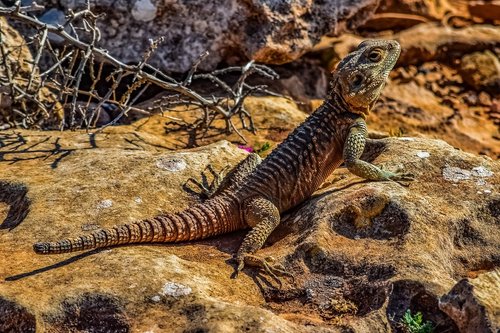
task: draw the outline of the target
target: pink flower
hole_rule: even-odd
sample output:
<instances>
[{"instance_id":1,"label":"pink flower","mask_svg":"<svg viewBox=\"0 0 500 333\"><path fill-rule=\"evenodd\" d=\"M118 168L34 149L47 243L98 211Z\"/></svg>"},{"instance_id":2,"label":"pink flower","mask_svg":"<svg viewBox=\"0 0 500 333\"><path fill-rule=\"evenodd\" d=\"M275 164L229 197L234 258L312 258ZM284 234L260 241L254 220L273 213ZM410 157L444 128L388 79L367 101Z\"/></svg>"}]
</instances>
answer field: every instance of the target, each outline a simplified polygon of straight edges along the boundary
<instances>
[{"instance_id":1,"label":"pink flower","mask_svg":"<svg viewBox=\"0 0 500 333\"><path fill-rule=\"evenodd\" d=\"M238 145L238 148L241 149L242 149L250 153L251 153L255 150L253 148L248 146L242 145Z\"/></svg>"}]
</instances>

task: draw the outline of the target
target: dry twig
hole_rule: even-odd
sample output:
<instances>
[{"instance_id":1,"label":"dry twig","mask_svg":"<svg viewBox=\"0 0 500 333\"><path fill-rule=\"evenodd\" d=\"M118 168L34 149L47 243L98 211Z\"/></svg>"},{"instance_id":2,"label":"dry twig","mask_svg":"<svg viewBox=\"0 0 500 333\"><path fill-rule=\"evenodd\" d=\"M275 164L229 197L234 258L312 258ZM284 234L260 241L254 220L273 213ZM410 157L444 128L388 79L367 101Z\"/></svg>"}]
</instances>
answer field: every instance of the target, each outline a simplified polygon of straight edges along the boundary
<instances>
[{"instance_id":1,"label":"dry twig","mask_svg":"<svg viewBox=\"0 0 500 333\"><path fill-rule=\"evenodd\" d=\"M236 131L244 141L243 134L237 132L232 120L235 117L240 120L244 129L254 131L251 115L245 110L243 102L247 96L258 93L273 94L266 90L266 86L252 86L246 81L249 76L255 74L270 79L275 79L279 76L270 68L250 62L242 67L231 67L214 71L210 73L197 73L198 66L209 53L204 52L193 65L183 80L179 81L147 63L164 39L151 40L150 46L136 65L128 65L110 55L108 51L99 47L100 33L97 22L102 16L92 12L89 1L85 9L77 12L69 11L64 24L56 26L44 23L30 14L44 8L36 3L23 8L18 1L14 7L0 7L0 15L28 29L36 30L32 37L26 38L35 55L29 77L15 77L17 73L12 73L13 61L6 50L0 31L0 70L4 71L8 80L0 84L8 89L0 92L9 95L12 100L28 99L36 104L41 111L32 111L16 108L12 115L4 119L0 118L0 124L10 121L13 126L31 127L37 125L43 125L50 117L54 118L54 110L59 100L64 106L64 114L56 117L59 121L58 128L93 128L100 124L100 129L117 123L131 110L145 114L150 111L137 109L134 105L147 88L153 85L162 88L171 94L159 103L159 111L164 112L180 105L190 105L198 107L200 111L200 119L194 123L206 128L217 117L224 118L227 132ZM223 91L217 96L206 97L191 88L192 83L197 80L208 80ZM102 109L111 106L116 108L117 114L113 119L104 124L98 122ZM227 74L240 73L237 81L232 85L223 79ZM44 89L51 92L55 97L46 101L39 97ZM106 92L98 91L96 87L103 86L103 80L109 84ZM114 68L108 76L104 77L103 67ZM41 59L45 60L43 72L39 73ZM63 47L56 46L57 39L62 40ZM118 90L128 83L124 93ZM89 87L83 84L85 80L90 81Z\"/></svg>"}]
</instances>

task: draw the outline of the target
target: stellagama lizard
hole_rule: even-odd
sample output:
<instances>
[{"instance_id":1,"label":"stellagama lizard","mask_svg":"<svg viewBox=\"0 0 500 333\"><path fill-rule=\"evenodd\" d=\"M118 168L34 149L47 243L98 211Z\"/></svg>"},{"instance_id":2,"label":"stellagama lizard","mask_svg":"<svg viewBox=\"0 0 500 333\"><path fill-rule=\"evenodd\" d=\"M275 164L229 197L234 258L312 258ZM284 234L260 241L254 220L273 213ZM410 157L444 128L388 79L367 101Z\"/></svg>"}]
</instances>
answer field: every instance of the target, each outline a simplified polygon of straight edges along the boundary
<instances>
[{"instance_id":1,"label":"stellagama lizard","mask_svg":"<svg viewBox=\"0 0 500 333\"><path fill-rule=\"evenodd\" d=\"M400 54L400 46L395 40L368 40L361 43L356 50L346 56L333 72L328 96L322 105L297 128L262 162L258 155L251 154L241 162L228 174L215 193L207 200L178 213L169 213L148 219L97 231L74 238L51 242L34 243L34 251L39 254L53 254L135 243L166 243L196 240L251 227L235 256L237 264L235 275L246 265L260 266L273 276L286 274L281 265L275 265L270 261L253 255L264 243L270 234L280 224L280 214L307 200L329 175L344 161L346 167L354 174L366 179L377 181L388 180L412 180L412 175L387 171L359 159L364 149L367 133L365 119L376 102L387 79Z\"/></svg>"}]
</instances>

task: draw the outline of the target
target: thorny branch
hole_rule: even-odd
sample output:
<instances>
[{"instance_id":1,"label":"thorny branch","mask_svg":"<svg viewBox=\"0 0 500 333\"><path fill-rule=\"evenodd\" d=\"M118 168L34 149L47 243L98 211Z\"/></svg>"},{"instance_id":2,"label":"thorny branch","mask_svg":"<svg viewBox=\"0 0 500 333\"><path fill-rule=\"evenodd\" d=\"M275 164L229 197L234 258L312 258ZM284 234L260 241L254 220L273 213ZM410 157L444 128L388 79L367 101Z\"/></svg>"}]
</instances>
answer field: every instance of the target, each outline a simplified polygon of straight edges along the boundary
<instances>
[{"instance_id":1,"label":"thorny branch","mask_svg":"<svg viewBox=\"0 0 500 333\"><path fill-rule=\"evenodd\" d=\"M21 57L21 52L11 52L12 46L5 45L4 33L0 28L0 73L7 78L0 81L0 129L18 126L27 127L92 128L100 126L98 130L117 123L132 110L136 113L149 114L153 112L164 112L179 106L197 107L201 112L196 126L207 128L218 117L225 120L227 132L236 131L245 142L244 138L237 130L233 122L233 117L239 119L244 129L254 131L251 115L245 110L243 102L247 96L258 93L274 94L266 90L266 86L252 86L245 81L251 75L255 74L274 80L279 76L270 68L250 62L242 67L230 67L207 73L197 73L198 66L209 54L205 51L193 65L183 80L176 80L148 63L151 57L165 39L153 40L140 61L135 65L128 65L115 58L98 46L101 35L96 22L103 17L92 12L88 0L86 9L77 12L69 11L64 24L55 26L41 22L31 14L45 8L35 2L23 8L18 1L13 7L0 7L0 15L34 32L32 36L27 37L25 45L14 46L19 48L29 46L36 56L27 64ZM142 94L153 84L171 93L150 110L142 110L134 106ZM208 80L223 92L217 96L206 97L189 87L196 80ZM103 124L98 121L104 109L114 109L115 117ZM236 73L239 77L234 84L228 83L223 77ZM8 115L1 108L6 100L11 102L11 111ZM109 87L105 92L96 88L103 85L103 79ZM114 69L106 76L103 72L103 66ZM91 81L86 89L83 83L84 78ZM22 61L28 69L20 70ZM45 61L41 72L41 58Z\"/></svg>"}]
</instances>

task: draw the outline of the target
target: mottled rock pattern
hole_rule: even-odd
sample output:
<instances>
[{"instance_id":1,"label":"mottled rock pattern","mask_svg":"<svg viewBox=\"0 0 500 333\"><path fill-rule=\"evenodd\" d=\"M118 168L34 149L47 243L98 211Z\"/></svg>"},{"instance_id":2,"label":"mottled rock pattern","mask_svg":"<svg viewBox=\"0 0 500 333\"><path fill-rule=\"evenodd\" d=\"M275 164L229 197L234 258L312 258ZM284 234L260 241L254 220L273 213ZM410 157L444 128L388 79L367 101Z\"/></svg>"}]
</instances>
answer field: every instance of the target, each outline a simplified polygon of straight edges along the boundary
<instances>
[{"instance_id":1,"label":"mottled rock pattern","mask_svg":"<svg viewBox=\"0 0 500 333\"><path fill-rule=\"evenodd\" d=\"M338 332L352 329L363 332L397 330L404 310L420 311L441 330L457 328L452 319L438 308L438 299L472 271L484 270L500 265L498 228L500 195L500 164L491 160L461 152L443 142L412 138L393 138L371 143L364 158L389 169L402 167L418 177L408 188L393 182L362 182L344 169L337 170L309 202L284 216L284 221L260 254L273 256L296 275L296 284L286 284L282 290L273 289L267 277L249 269L236 280L231 280L232 267L226 262L241 243L244 231L199 242L171 245L130 246L86 253L43 257L33 255L31 244L37 240L58 238L154 215L161 211L180 210L200 200L184 184L189 177L199 177L206 165L213 162L216 171L245 157L244 151L224 142L187 151L168 152L164 147L169 144L167 138L123 127L106 129L104 133L93 137L84 132L0 132L0 181L22 185L27 189L29 212L13 229L0 231L0 296L8 302L9 318L28 325L32 317L47 330L85 332L104 328L117 331L220 332ZM452 168L469 177L454 180L445 175L444 170ZM12 199L7 205L16 212L27 209ZM20 194L7 190L11 198Z\"/></svg>"},{"instance_id":2,"label":"mottled rock pattern","mask_svg":"<svg viewBox=\"0 0 500 333\"><path fill-rule=\"evenodd\" d=\"M496 269L492 271L480 275L475 278L468 278L461 280L445 295L439 300L439 307L451 317L456 323L461 333L496 332L500 331L500 270Z\"/></svg>"},{"instance_id":3,"label":"mottled rock pattern","mask_svg":"<svg viewBox=\"0 0 500 333\"><path fill-rule=\"evenodd\" d=\"M467 2L469 12L474 16L488 20L493 20L500 21L500 1L496 0L472 0Z\"/></svg>"},{"instance_id":4,"label":"mottled rock pattern","mask_svg":"<svg viewBox=\"0 0 500 333\"><path fill-rule=\"evenodd\" d=\"M460 73L465 82L478 90L487 89L495 90L500 89L500 62L497 56L492 51L487 50L483 52L475 52L462 57L460 67Z\"/></svg>"},{"instance_id":5,"label":"mottled rock pattern","mask_svg":"<svg viewBox=\"0 0 500 333\"><path fill-rule=\"evenodd\" d=\"M369 0L353 1L349 0L307 1L266 0L248 1L239 0L209 1L189 1L143 0L121 1L101 1L95 5L96 11L107 13L107 18L101 22L102 46L124 62L137 62L149 45L148 40L164 36L166 40L157 50L153 63L169 71L186 72L203 51L207 50L212 54L200 65L202 69L212 69L221 62L231 63L250 59L269 64L281 64L294 60L312 48L321 36L331 33L337 35L343 31L354 28L365 21L376 9L379 0ZM48 1L52 6L64 11L81 7L86 3L82 0L72 1Z\"/></svg>"},{"instance_id":6,"label":"mottled rock pattern","mask_svg":"<svg viewBox=\"0 0 500 333\"><path fill-rule=\"evenodd\" d=\"M481 51L500 46L500 27L491 25L473 25L462 28L453 28L449 26L442 26L435 22L418 24L413 27L394 34L392 38L396 39L401 45L401 54L398 62L398 66L406 66L412 64L419 64L434 60L449 61L456 57L459 59L462 55L476 51ZM341 59L355 48L363 38L358 36L354 36L349 34L344 34L338 38L325 37L315 46L313 50L327 52L333 48L333 53L336 59Z\"/></svg>"},{"instance_id":7,"label":"mottled rock pattern","mask_svg":"<svg viewBox=\"0 0 500 333\"><path fill-rule=\"evenodd\" d=\"M197 147L225 139L237 143L256 148L261 146L267 142L273 146L281 142L287 137L289 132L302 122L307 116L306 112L301 111L293 100L279 97L249 97L245 99L244 104L245 108L252 116L256 130L256 135L243 129L240 121L235 118L234 123L236 127L246 138L246 144L234 131L228 135L225 130L225 122L221 119L214 120L208 132L201 129L195 130L182 124L193 123L195 119L199 119L202 111L191 107L191 111L187 111L183 108L178 108L167 113L155 115L149 118L140 119L130 125L131 127L153 135L162 137L168 142L167 146L172 149ZM139 107L147 109L153 105L155 100L162 97L157 96L139 105ZM137 118L144 116L132 114L132 118Z\"/></svg>"}]
</instances>

